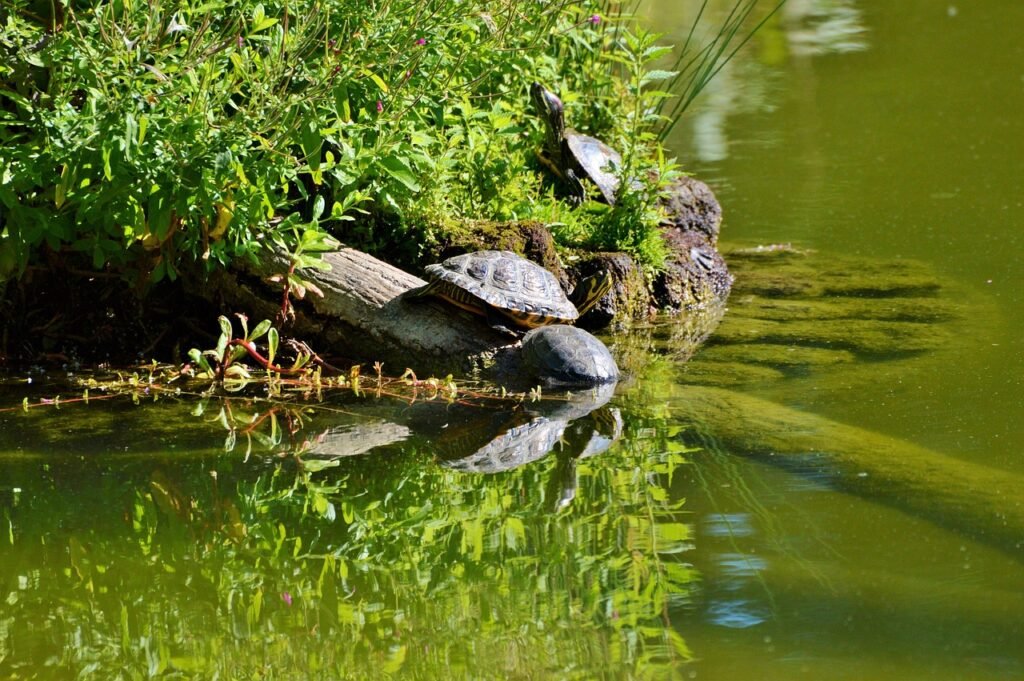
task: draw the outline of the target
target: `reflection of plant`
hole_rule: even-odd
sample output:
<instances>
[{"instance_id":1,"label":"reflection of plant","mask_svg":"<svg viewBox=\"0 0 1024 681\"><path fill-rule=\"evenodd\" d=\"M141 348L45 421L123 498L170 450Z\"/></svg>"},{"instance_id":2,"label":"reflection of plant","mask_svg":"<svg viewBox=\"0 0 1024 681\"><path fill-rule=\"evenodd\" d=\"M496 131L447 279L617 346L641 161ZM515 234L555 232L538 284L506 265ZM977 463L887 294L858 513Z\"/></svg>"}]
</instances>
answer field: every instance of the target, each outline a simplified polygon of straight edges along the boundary
<instances>
[{"instance_id":1,"label":"reflection of plant","mask_svg":"<svg viewBox=\"0 0 1024 681\"><path fill-rule=\"evenodd\" d=\"M579 462L578 495L568 511L550 515L545 480L557 463L553 459L497 476L469 476L424 464L410 443L409 456L383 467L357 462L315 474L280 463L257 474L206 473L207 466L151 472L133 489L106 484L96 495L98 507L125 513L123 529L56 532L28 509L12 508L13 555L0 566L0 583L10 589L0 602L0 646L0 675L46 658L83 678L167 674L191 677L246 678L272 667L277 678L339 678L393 674L407 678L540 676L592 678L595 674L665 676L692 656L680 635L667 623L668 610L687 599L694 574L680 559L689 546L689 532L667 490L674 470L684 461L682 452L647 448L640 445ZM18 587L15 577L31 565L34 578ZM33 648L21 647L20 636L32 636ZM62 603L54 618L45 604ZM35 541L35 532L46 533L48 542Z\"/></svg>"}]
</instances>

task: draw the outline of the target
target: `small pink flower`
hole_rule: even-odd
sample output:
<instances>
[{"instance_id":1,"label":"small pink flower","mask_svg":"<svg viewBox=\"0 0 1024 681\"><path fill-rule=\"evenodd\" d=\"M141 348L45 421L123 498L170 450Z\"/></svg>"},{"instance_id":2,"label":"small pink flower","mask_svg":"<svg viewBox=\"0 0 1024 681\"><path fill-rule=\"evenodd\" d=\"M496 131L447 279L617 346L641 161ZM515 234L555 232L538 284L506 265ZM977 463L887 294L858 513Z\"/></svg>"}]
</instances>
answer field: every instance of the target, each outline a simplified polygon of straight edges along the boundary
<instances>
[{"instance_id":1,"label":"small pink flower","mask_svg":"<svg viewBox=\"0 0 1024 681\"><path fill-rule=\"evenodd\" d=\"M422 38L420 38L416 40L416 44L422 46L426 44L427 40L426 39L421 37Z\"/></svg>"},{"instance_id":2,"label":"small pink flower","mask_svg":"<svg viewBox=\"0 0 1024 681\"><path fill-rule=\"evenodd\" d=\"M292 595L287 591L281 592L281 598L287 606L291 607L292 603Z\"/></svg>"},{"instance_id":3,"label":"small pink flower","mask_svg":"<svg viewBox=\"0 0 1024 681\"><path fill-rule=\"evenodd\" d=\"M601 16L598 14L594 14L589 18L589 22L593 25L596 26L600 24L601 20Z\"/></svg>"},{"instance_id":4,"label":"small pink flower","mask_svg":"<svg viewBox=\"0 0 1024 681\"><path fill-rule=\"evenodd\" d=\"M383 103L381 100L377 100L376 105L376 109L378 113L382 113L384 109Z\"/></svg>"}]
</instances>

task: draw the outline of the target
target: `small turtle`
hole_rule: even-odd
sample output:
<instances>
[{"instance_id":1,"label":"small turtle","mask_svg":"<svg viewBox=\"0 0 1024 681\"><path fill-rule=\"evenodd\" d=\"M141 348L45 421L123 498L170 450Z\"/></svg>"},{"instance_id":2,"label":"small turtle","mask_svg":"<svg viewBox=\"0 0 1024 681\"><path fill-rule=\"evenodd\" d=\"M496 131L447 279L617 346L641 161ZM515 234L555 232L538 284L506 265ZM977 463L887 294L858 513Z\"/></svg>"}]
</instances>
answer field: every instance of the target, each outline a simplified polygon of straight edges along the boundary
<instances>
[{"instance_id":1,"label":"small turtle","mask_svg":"<svg viewBox=\"0 0 1024 681\"><path fill-rule=\"evenodd\" d=\"M570 196L574 202L580 202L587 196L582 180L589 180L597 186L604 200L614 206L620 182L618 175L623 160L618 152L599 140L565 127L563 104L557 96L538 83L532 83L531 96L538 114L544 121L547 133L544 152L540 156L540 160L568 185ZM716 245L722 217L721 207L710 188L698 180L684 176L663 187L659 199L664 215L663 225L680 227L704 233L712 246ZM633 178L631 185L639 188L639 183Z\"/></svg>"},{"instance_id":2,"label":"small turtle","mask_svg":"<svg viewBox=\"0 0 1024 681\"><path fill-rule=\"evenodd\" d=\"M525 335L522 342L521 359L525 372L538 378L549 387L588 386L616 382L620 374L615 361L607 347L598 339L586 331L575 327L558 324L535 329Z\"/></svg>"},{"instance_id":3,"label":"small turtle","mask_svg":"<svg viewBox=\"0 0 1024 681\"><path fill-rule=\"evenodd\" d=\"M546 153L541 155L541 161L566 182L573 200L579 202L585 200L586 192L581 180L589 180L597 186L606 202L611 205L615 203L619 182L617 174L622 166L622 159L619 153L599 140L565 127L563 104L558 97L538 83L532 83L531 96L538 113L545 123L547 132Z\"/></svg>"},{"instance_id":4,"label":"small turtle","mask_svg":"<svg viewBox=\"0 0 1024 681\"><path fill-rule=\"evenodd\" d=\"M411 297L437 296L461 308L486 317L497 327L507 320L516 326L530 329L554 323L571 323L596 303L612 286L611 276L606 272L584 280L575 288L572 301L565 294L554 275L538 265L512 252L487 250L458 255L424 268L431 282L412 293Z\"/></svg>"}]
</instances>

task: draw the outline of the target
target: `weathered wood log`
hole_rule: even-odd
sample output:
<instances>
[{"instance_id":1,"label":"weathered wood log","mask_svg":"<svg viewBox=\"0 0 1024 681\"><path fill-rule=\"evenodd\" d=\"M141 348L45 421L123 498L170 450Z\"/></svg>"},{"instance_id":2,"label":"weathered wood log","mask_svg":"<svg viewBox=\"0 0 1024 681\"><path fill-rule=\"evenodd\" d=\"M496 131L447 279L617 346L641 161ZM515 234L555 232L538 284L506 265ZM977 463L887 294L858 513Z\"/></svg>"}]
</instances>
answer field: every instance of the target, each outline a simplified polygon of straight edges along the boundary
<instances>
[{"instance_id":1,"label":"weathered wood log","mask_svg":"<svg viewBox=\"0 0 1024 681\"><path fill-rule=\"evenodd\" d=\"M320 352L345 356L358 361L380 361L395 374L409 367L421 375L494 376L501 364L501 358L514 350L517 344L507 335L493 329L478 317L433 300L406 300L405 293L424 285L425 281L354 249L341 248L323 256L330 270L303 270L300 274L323 292L323 297L310 293L296 304L295 320L286 332L304 338L315 338ZM268 282L268 276L288 272L289 260L284 254L267 253L256 263L245 263L242 273L219 272L210 283L225 302L254 316L272 318L280 311L281 285Z\"/></svg>"},{"instance_id":2,"label":"weathered wood log","mask_svg":"<svg viewBox=\"0 0 1024 681\"><path fill-rule=\"evenodd\" d=\"M777 465L801 468L814 467L816 461L832 472L828 480L835 488L887 504L1002 549L1024 561L1024 477L948 456L893 437L847 425L733 391L716 388L691 386L682 388L674 403L675 414L692 422L706 436L720 442L726 451L763 460Z\"/></svg>"}]
</instances>

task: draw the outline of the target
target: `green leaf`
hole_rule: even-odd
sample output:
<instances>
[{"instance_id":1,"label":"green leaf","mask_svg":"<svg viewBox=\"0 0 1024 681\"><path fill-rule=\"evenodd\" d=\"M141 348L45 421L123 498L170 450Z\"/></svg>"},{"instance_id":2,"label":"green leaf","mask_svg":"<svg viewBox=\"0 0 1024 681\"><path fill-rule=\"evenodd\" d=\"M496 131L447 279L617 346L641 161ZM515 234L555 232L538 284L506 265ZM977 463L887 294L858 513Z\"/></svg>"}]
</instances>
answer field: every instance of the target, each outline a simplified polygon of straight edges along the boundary
<instances>
[{"instance_id":1,"label":"green leaf","mask_svg":"<svg viewBox=\"0 0 1024 681\"><path fill-rule=\"evenodd\" d=\"M123 148L125 153L125 158L130 161L132 157L131 149L135 146L138 132L138 125L133 114L129 112L125 118L125 131L124 144Z\"/></svg>"},{"instance_id":2,"label":"green leaf","mask_svg":"<svg viewBox=\"0 0 1024 681\"><path fill-rule=\"evenodd\" d=\"M236 52L232 52L229 57L230 60L235 68L236 72L241 76L244 76L246 72L244 62L240 54Z\"/></svg>"},{"instance_id":3,"label":"green leaf","mask_svg":"<svg viewBox=\"0 0 1024 681\"><path fill-rule=\"evenodd\" d=\"M229 319L225 316L222 315L218 317L218 321L222 334L229 339L232 335L233 331L232 325Z\"/></svg>"},{"instance_id":4,"label":"green leaf","mask_svg":"<svg viewBox=\"0 0 1024 681\"><path fill-rule=\"evenodd\" d=\"M389 92L388 87L384 80L380 78L377 74L367 69L363 69L363 73L371 79L385 95Z\"/></svg>"},{"instance_id":5,"label":"green leaf","mask_svg":"<svg viewBox=\"0 0 1024 681\"><path fill-rule=\"evenodd\" d=\"M161 192L159 187L154 186L155 193L150 195L148 204L149 227L150 231L158 240L163 241L167 234L170 227L171 215L171 208L170 203L165 195Z\"/></svg>"},{"instance_id":6,"label":"green leaf","mask_svg":"<svg viewBox=\"0 0 1024 681\"><path fill-rule=\"evenodd\" d=\"M652 61L672 52L674 46L658 45L654 45L645 49L642 54L643 61Z\"/></svg>"},{"instance_id":7,"label":"green leaf","mask_svg":"<svg viewBox=\"0 0 1024 681\"><path fill-rule=\"evenodd\" d=\"M640 87L652 82L658 82L671 79L678 75L678 72L674 71L658 70L652 70L643 74L640 81Z\"/></svg>"},{"instance_id":8,"label":"green leaf","mask_svg":"<svg viewBox=\"0 0 1024 681\"><path fill-rule=\"evenodd\" d=\"M314 253L333 251L339 246L337 241L327 233L315 228L311 228L303 231L300 242L302 251Z\"/></svg>"},{"instance_id":9,"label":"green leaf","mask_svg":"<svg viewBox=\"0 0 1024 681\"><path fill-rule=\"evenodd\" d=\"M279 344L279 335L278 330L272 326L268 330L267 340L268 348L268 362L273 365Z\"/></svg>"},{"instance_id":10,"label":"green leaf","mask_svg":"<svg viewBox=\"0 0 1024 681\"><path fill-rule=\"evenodd\" d=\"M300 134L300 144L309 166L312 170L318 170L320 166L320 155L323 139L320 133L319 128L315 120L308 120L302 127Z\"/></svg>"},{"instance_id":11,"label":"green leaf","mask_svg":"<svg viewBox=\"0 0 1024 681\"><path fill-rule=\"evenodd\" d=\"M316 223L323 214L325 209L325 198L321 195L317 195L314 201L311 223Z\"/></svg>"},{"instance_id":12,"label":"green leaf","mask_svg":"<svg viewBox=\"0 0 1024 681\"><path fill-rule=\"evenodd\" d=\"M416 192L420 191L421 187L418 182L415 175L409 166L406 160L394 155L390 155L380 160L379 164L385 171L389 175L401 183L412 192Z\"/></svg>"},{"instance_id":13,"label":"green leaf","mask_svg":"<svg viewBox=\"0 0 1024 681\"><path fill-rule=\"evenodd\" d=\"M223 315L217 318L221 329L221 334L217 342L215 349L215 355L219 358L223 357L226 348L232 336L232 327L230 321Z\"/></svg>"},{"instance_id":14,"label":"green leaf","mask_svg":"<svg viewBox=\"0 0 1024 681\"><path fill-rule=\"evenodd\" d=\"M335 89L334 94L335 100L336 112L341 120L345 122L352 122L351 109L349 98L348 86L343 84Z\"/></svg>"},{"instance_id":15,"label":"green leaf","mask_svg":"<svg viewBox=\"0 0 1024 681\"><path fill-rule=\"evenodd\" d=\"M268 332L271 327L271 320L265 319L260 322L257 325L247 337L247 340L256 341Z\"/></svg>"},{"instance_id":16,"label":"green leaf","mask_svg":"<svg viewBox=\"0 0 1024 681\"><path fill-rule=\"evenodd\" d=\"M212 368L207 359L198 349L193 348L189 350L188 355L193 364L198 365L201 370L207 374L212 376L213 372Z\"/></svg>"},{"instance_id":17,"label":"green leaf","mask_svg":"<svg viewBox=\"0 0 1024 681\"><path fill-rule=\"evenodd\" d=\"M101 153L103 164L104 175L107 181L112 181L113 177L111 166L111 155L112 149L109 140L103 142L101 149Z\"/></svg>"},{"instance_id":18,"label":"green leaf","mask_svg":"<svg viewBox=\"0 0 1024 681\"><path fill-rule=\"evenodd\" d=\"M72 179L72 173L68 165L65 164L62 168L60 176L60 180L55 189L55 196L54 200L55 206L59 209L62 207L66 199L67 191L69 185Z\"/></svg>"},{"instance_id":19,"label":"green leaf","mask_svg":"<svg viewBox=\"0 0 1024 681\"><path fill-rule=\"evenodd\" d=\"M269 17L263 17L254 21L252 26L250 29L250 34L258 33L278 23L278 19Z\"/></svg>"}]
</instances>

